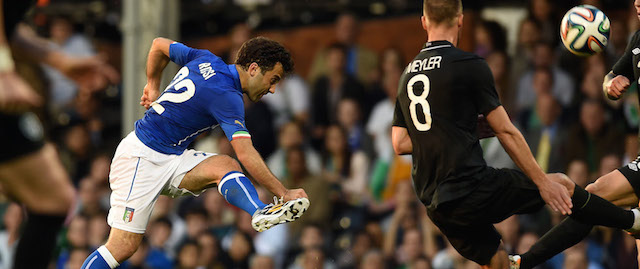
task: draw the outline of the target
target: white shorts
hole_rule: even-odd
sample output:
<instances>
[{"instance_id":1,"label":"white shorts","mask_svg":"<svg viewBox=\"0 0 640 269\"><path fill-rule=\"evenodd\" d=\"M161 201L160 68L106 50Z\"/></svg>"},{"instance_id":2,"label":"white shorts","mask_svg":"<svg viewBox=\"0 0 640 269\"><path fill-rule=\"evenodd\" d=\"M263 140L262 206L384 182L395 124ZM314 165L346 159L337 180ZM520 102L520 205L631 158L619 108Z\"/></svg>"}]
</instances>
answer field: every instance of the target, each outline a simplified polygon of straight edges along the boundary
<instances>
[{"instance_id":1,"label":"white shorts","mask_svg":"<svg viewBox=\"0 0 640 269\"><path fill-rule=\"evenodd\" d=\"M157 198L161 194L169 196L173 198L188 194L197 196L201 193L193 193L185 189L178 188L185 174L207 158L217 154L208 153L192 150L186 150L180 155L172 155L160 153L144 145L137 137L133 131L127 136L121 141L112 160L109 178L111 193L110 201L111 207L108 215L107 222L111 227L135 233L144 233Z\"/></svg>"}]
</instances>

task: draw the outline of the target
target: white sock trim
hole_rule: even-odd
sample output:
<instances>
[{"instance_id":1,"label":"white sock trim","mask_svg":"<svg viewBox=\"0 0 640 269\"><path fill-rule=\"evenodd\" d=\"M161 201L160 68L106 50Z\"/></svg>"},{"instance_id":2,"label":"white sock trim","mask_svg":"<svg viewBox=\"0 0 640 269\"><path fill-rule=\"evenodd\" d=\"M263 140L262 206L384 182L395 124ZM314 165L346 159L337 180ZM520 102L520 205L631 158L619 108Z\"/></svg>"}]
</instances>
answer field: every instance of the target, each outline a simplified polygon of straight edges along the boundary
<instances>
[{"instance_id":1,"label":"white sock trim","mask_svg":"<svg viewBox=\"0 0 640 269\"><path fill-rule=\"evenodd\" d=\"M636 208L635 208L631 210L634 214L634 222L632 226L631 230L638 231L640 231L640 210L639 210Z\"/></svg>"},{"instance_id":2,"label":"white sock trim","mask_svg":"<svg viewBox=\"0 0 640 269\"><path fill-rule=\"evenodd\" d=\"M222 178L218 185L218 190L220 194L224 196L224 195L222 192L222 187L228 180L233 179L240 176L245 177L245 175L239 172L234 172L236 173L231 173L226 176Z\"/></svg>"},{"instance_id":3,"label":"white sock trim","mask_svg":"<svg viewBox=\"0 0 640 269\"><path fill-rule=\"evenodd\" d=\"M112 269L115 268L120 265L117 261L112 255L106 247L107 246L101 245L97 250L98 252Z\"/></svg>"},{"instance_id":4,"label":"white sock trim","mask_svg":"<svg viewBox=\"0 0 640 269\"><path fill-rule=\"evenodd\" d=\"M235 180L241 187L244 192L246 196L252 204L256 209L260 209L259 208L255 201L253 200L245 186L244 186L240 180L236 177Z\"/></svg>"}]
</instances>

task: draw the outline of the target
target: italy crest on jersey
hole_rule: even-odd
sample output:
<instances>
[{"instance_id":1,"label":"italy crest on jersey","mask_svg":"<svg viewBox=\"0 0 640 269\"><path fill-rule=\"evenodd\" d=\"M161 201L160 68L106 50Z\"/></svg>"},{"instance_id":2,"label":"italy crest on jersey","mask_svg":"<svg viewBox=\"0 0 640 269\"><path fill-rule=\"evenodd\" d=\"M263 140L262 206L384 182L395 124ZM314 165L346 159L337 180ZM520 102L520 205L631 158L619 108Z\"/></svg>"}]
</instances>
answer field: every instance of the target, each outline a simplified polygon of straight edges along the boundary
<instances>
[{"instance_id":1,"label":"italy crest on jersey","mask_svg":"<svg viewBox=\"0 0 640 269\"><path fill-rule=\"evenodd\" d=\"M126 207L123 217L123 221L124 219L125 223L127 223L131 222L134 214L134 209L129 207Z\"/></svg>"}]
</instances>

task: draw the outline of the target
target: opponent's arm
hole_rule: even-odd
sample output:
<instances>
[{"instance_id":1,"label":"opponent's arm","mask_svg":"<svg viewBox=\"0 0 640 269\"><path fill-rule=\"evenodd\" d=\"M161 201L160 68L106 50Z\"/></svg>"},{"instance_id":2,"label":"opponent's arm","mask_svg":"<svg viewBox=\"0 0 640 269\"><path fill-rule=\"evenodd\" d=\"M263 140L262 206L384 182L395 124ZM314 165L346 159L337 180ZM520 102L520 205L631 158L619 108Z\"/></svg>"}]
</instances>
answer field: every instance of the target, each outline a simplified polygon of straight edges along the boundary
<instances>
[{"instance_id":1,"label":"opponent's arm","mask_svg":"<svg viewBox=\"0 0 640 269\"><path fill-rule=\"evenodd\" d=\"M3 0L0 0L0 111L7 113L19 113L40 105L42 102L41 97L33 91L29 85L14 71L14 63L5 32L5 26L4 7Z\"/></svg>"},{"instance_id":2,"label":"opponent's arm","mask_svg":"<svg viewBox=\"0 0 640 269\"><path fill-rule=\"evenodd\" d=\"M392 126L392 143L394 150L397 155L411 154L413 150L412 142L409 136L407 129L403 127L396 126Z\"/></svg>"},{"instance_id":3,"label":"opponent's arm","mask_svg":"<svg viewBox=\"0 0 640 269\"><path fill-rule=\"evenodd\" d=\"M253 146L251 138L240 138L231 140L231 144L235 152L238 159L249 173L255 179L263 186L274 194L279 197L283 197L285 201L304 197L308 197L303 189L293 189L289 190L285 188L275 176L271 172L257 151Z\"/></svg>"},{"instance_id":4,"label":"opponent's arm","mask_svg":"<svg viewBox=\"0 0 640 269\"><path fill-rule=\"evenodd\" d=\"M520 132L511 122L506 112L502 106L499 106L487 114L486 118L505 150L517 165L539 188L542 198L551 206L553 210L562 212L564 214L571 214L571 203L569 194L566 188L558 183L548 179L546 175L539 166L532 154L526 141Z\"/></svg>"},{"instance_id":5,"label":"opponent's arm","mask_svg":"<svg viewBox=\"0 0 640 269\"><path fill-rule=\"evenodd\" d=\"M603 91L606 97L611 100L618 100L626 91L630 85L630 81L626 76L614 74L612 70L604 77L603 87Z\"/></svg>"},{"instance_id":6,"label":"opponent's arm","mask_svg":"<svg viewBox=\"0 0 640 269\"><path fill-rule=\"evenodd\" d=\"M102 89L109 83L116 83L119 79L119 75L115 69L106 63L104 57L96 56L89 56L83 57L73 56L55 47L51 46L48 41L40 37L34 32L32 28L24 24L19 24L11 39L14 48L23 55L34 61L44 63L56 69L66 76L74 81L81 89L94 90Z\"/></svg>"},{"instance_id":7,"label":"opponent's arm","mask_svg":"<svg viewBox=\"0 0 640 269\"><path fill-rule=\"evenodd\" d=\"M160 37L159 37L154 39L148 55L146 67L147 83L144 88L143 95L142 94L140 105L144 106L147 110L151 105L151 103L157 99L160 94L160 88L162 73L170 61L170 55L169 51L170 45L175 41Z\"/></svg>"}]
</instances>

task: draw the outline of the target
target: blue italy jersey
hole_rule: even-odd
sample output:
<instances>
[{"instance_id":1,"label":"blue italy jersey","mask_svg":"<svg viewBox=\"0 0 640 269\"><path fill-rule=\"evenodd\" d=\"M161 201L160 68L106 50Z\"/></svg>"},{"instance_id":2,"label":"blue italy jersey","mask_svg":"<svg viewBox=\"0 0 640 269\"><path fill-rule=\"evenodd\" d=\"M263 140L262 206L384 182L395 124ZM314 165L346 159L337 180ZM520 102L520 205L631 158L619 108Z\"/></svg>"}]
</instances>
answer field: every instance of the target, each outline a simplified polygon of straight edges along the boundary
<instances>
[{"instance_id":1,"label":"blue italy jersey","mask_svg":"<svg viewBox=\"0 0 640 269\"><path fill-rule=\"evenodd\" d=\"M227 65L218 57L207 50L200 50L191 48L179 43L172 43L170 47L170 59L182 67L165 90L146 112L143 118L135 122L135 132L138 138L147 146L159 152L166 154L181 154L197 135L205 131L220 125L229 140L236 138L250 137L244 121L244 105L240 80L235 65Z\"/></svg>"}]
</instances>

